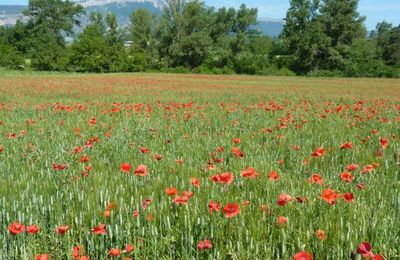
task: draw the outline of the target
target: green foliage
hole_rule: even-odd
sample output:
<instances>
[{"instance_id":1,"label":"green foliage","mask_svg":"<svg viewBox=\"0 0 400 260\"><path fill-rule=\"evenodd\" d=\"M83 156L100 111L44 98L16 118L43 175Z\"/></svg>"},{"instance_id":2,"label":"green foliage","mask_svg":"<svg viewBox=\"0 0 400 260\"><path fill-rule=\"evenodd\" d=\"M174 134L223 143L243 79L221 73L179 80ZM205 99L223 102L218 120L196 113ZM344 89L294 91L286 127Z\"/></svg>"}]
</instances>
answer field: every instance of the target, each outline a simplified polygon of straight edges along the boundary
<instances>
[{"instance_id":1,"label":"green foliage","mask_svg":"<svg viewBox=\"0 0 400 260\"><path fill-rule=\"evenodd\" d=\"M105 26L101 14L92 14L91 24L86 27L83 32L79 35L77 39L72 46L70 62L73 70L83 72L83 71L96 72L103 72L107 66L108 60L106 56L105 57L107 46L106 38L104 36Z\"/></svg>"},{"instance_id":2,"label":"green foliage","mask_svg":"<svg viewBox=\"0 0 400 260\"><path fill-rule=\"evenodd\" d=\"M292 74L289 70L299 75L366 77L397 77L400 64L400 26L396 27L386 22L379 23L368 39L363 23L365 18L360 16L357 10L359 0L291 0L287 15L283 33L277 40L261 34L251 28L257 23L257 8L247 8L244 3L237 9L224 7L216 10L205 5L203 1L168 0L162 15L158 17L151 15L147 9L138 9L130 15L130 25L126 28L120 28L116 16L109 12L105 17L99 13L90 13L90 22L77 37L73 34L75 26L79 26L79 16L83 9L72 1L54 0L30 0L28 8L25 10L26 20L18 20L15 26L11 28L0 27L0 42L2 50L0 65L14 68L21 67L24 58L31 60L32 67L38 70L93 72L166 71L188 71L211 74L228 74L232 73L266 75ZM67 38L74 41L67 44Z\"/></svg>"},{"instance_id":3,"label":"green foliage","mask_svg":"<svg viewBox=\"0 0 400 260\"><path fill-rule=\"evenodd\" d=\"M386 64L396 66L400 66L400 25L390 30L387 34L387 41L383 46L383 51L382 55L384 60L385 60Z\"/></svg>"},{"instance_id":4,"label":"green foliage","mask_svg":"<svg viewBox=\"0 0 400 260\"><path fill-rule=\"evenodd\" d=\"M133 51L148 52L151 47L152 47L153 43L153 38L152 40L153 32L153 18L147 9L139 9L131 14L130 20L131 24L129 29L130 35L129 39L133 41L132 47Z\"/></svg>"},{"instance_id":5,"label":"green foliage","mask_svg":"<svg viewBox=\"0 0 400 260\"><path fill-rule=\"evenodd\" d=\"M5 44L0 43L0 66L6 67L12 69L23 69L25 63L23 57L20 52L17 51L13 46Z\"/></svg>"},{"instance_id":6,"label":"green foliage","mask_svg":"<svg viewBox=\"0 0 400 260\"><path fill-rule=\"evenodd\" d=\"M32 66L37 69L42 70L59 70L63 69L64 62L67 55L66 51L66 45L65 36L73 36L73 28L75 25L79 25L79 14L83 11L83 7L70 1L54 0L30 0L27 8L24 13L28 20L26 25L27 33L31 36L30 40L32 56Z\"/></svg>"},{"instance_id":7,"label":"green foliage","mask_svg":"<svg viewBox=\"0 0 400 260\"><path fill-rule=\"evenodd\" d=\"M330 41L327 56L324 61L323 68L333 70L337 69L342 71L346 69L349 52L354 41L358 39L365 38L366 34L366 30L363 24L365 17L360 17L357 10L358 6L358 0L323 0L320 9L320 19L323 26L325 35L329 38Z\"/></svg>"}]
</instances>

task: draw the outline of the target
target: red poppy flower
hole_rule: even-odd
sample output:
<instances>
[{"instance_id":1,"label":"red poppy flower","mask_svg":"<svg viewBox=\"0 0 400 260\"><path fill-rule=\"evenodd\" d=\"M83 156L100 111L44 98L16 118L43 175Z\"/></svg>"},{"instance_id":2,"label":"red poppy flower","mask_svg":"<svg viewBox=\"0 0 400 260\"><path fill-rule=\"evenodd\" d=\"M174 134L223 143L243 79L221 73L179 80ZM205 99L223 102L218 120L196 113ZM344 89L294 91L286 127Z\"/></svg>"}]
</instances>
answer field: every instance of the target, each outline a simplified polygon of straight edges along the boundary
<instances>
[{"instance_id":1,"label":"red poppy flower","mask_svg":"<svg viewBox=\"0 0 400 260\"><path fill-rule=\"evenodd\" d=\"M186 198L190 198L195 194L191 191L184 191L183 190L182 195L188 197Z\"/></svg>"},{"instance_id":2,"label":"red poppy flower","mask_svg":"<svg viewBox=\"0 0 400 260\"><path fill-rule=\"evenodd\" d=\"M160 161L162 159L161 155L157 154L153 156L154 159L158 161Z\"/></svg>"},{"instance_id":3,"label":"red poppy flower","mask_svg":"<svg viewBox=\"0 0 400 260\"><path fill-rule=\"evenodd\" d=\"M225 172L225 173L218 174L211 176L211 180L215 182L216 182L229 185L230 184L232 183L234 179L234 175L233 174L229 172Z\"/></svg>"},{"instance_id":4,"label":"red poppy flower","mask_svg":"<svg viewBox=\"0 0 400 260\"><path fill-rule=\"evenodd\" d=\"M293 260L313 260L313 257L311 253L304 251L302 251L294 255Z\"/></svg>"},{"instance_id":5,"label":"red poppy flower","mask_svg":"<svg viewBox=\"0 0 400 260\"><path fill-rule=\"evenodd\" d=\"M68 166L67 164L59 164L53 163L52 166L55 171L58 171L63 170L69 167Z\"/></svg>"},{"instance_id":6,"label":"red poppy flower","mask_svg":"<svg viewBox=\"0 0 400 260\"><path fill-rule=\"evenodd\" d=\"M200 187L201 183L201 181L199 179L195 178L191 178L190 180L190 184L196 187Z\"/></svg>"},{"instance_id":7,"label":"red poppy flower","mask_svg":"<svg viewBox=\"0 0 400 260\"><path fill-rule=\"evenodd\" d=\"M60 235L64 235L69 229L69 226L67 225L63 225L56 227L56 233Z\"/></svg>"},{"instance_id":8,"label":"red poppy flower","mask_svg":"<svg viewBox=\"0 0 400 260\"><path fill-rule=\"evenodd\" d=\"M384 256L379 254L376 254L372 256L371 260L385 260L385 257Z\"/></svg>"},{"instance_id":9,"label":"red poppy flower","mask_svg":"<svg viewBox=\"0 0 400 260\"><path fill-rule=\"evenodd\" d=\"M296 198L297 202L299 203L303 203L307 201L309 199L307 197L303 197L299 196L297 197Z\"/></svg>"},{"instance_id":10,"label":"red poppy flower","mask_svg":"<svg viewBox=\"0 0 400 260\"><path fill-rule=\"evenodd\" d=\"M147 208L151 203L152 202L152 198L146 198L142 203L142 209L145 209L143 210L147 209Z\"/></svg>"},{"instance_id":11,"label":"red poppy flower","mask_svg":"<svg viewBox=\"0 0 400 260\"><path fill-rule=\"evenodd\" d=\"M233 141L233 143L237 144L241 142L240 138L234 138Z\"/></svg>"},{"instance_id":12,"label":"red poppy flower","mask_svg":"<svg viewBox=\"0 0 400 260\"><path fill-rule=\"evenodd\" d=\"M321 156L325 154L325 151L323 147L320 147L316 149L311 155L313 157L317 157Z\"/></svg>"},{"instance_id":13,"label":"red poppy flower","mask_svg":"<svg viewBox=\"0 0 400 260\"><path fill-rule=\"evenodd\" d=\"M81 252L82 250L80 246L74 246L73 249L72 256L75 258L77 258L81 256Z\"/></svg>"},{"instance_id":14,"label":"red poppy flower","mask_svg":"<svg viewBox=\"0 0 400 260\"><path fill-rule=\"evenodd\" d=\"M26 227L26 232L27 232L33 235L34 234L38 233L40 229L38 226L33 224L34 225L30 225Z\"/></svg>"},{"instance_id":15,"label":"red poppy flower","mask_svg":"<svg viewBox=\"0 0 400 260\"><path fill-rule=\"evenodd\" d=\"M140 147L140 152L144 154L146 154L150 152L150 149L149 149L145 147Z\"/></svg>"},{"instance_id":16,"label":"red poppy flower","mask_svg":"<svg viewBox=\"0 0 400 260\"><path fill-rule=\"evenodd\" d=\"M97 123L97 119L94 117L89 120L89 125L92 126L96 124Z\"/></svg>"},{"instance_id":17,"label":"red poppy flower","mask_svg":"<svg viewBox=\"0 0 400 260\"><path fill-rule=\"evenodd\" d=\"M375 168L373 165L369 164L370 165L366 165L361 171L362 174L365 174L374 170Z\"/></svg>"},{"instance_id":18,"label":"red poppy flower","mask_svg":"<svg viewBox=\"0 0 400 260\"><path fill-rule=\"evenodd\" d=\"M249 206L251 203L249 200L246 200L241 203L241 205L245 207Z\"/></svg>"},{"instance_id":19,"label":"red poppy flower","mask_svg":"<svg viewBox=\"0 0 400 260\"><path fill-rule=\"evenodd\" d=\"M240 158L244 157L244 153L238 148L237 147L233 147L232 149L232 153L237 157Z\"/></svg>"},{"instance_id":20,"label":"red poppy flower","mask_svg":"<svg viewBox=\"0 0 400 260\"><path fill-rule=\"evenodd\" d=\"M138 210L134 210L132 214L133 217L138 217L139 215L139 211Z\"/></svg>"},{"instance_id":21,"label":"red poppy flower","mask_svg":"<svg viewBox=\"0 0 400 260\"><path fill-rule=\"evenodd\" d=\"M372 249L372 247L370 243L366 242L363 242L358 246L357 253L361 254L363 258L368 258L373 256Z\"/></svg>"},{"instance_id":22,"label":"red poppy flower","mask_svg":"<svg viewBox=\"0 0 400 260\"><path fill-rule=\"evenodd\" d=\"M383 136L380 140L380 142L382 149L386 149L388 147L389 143L388 139L384 137Z\"/></svg>"},{"instance_id":23,"label":"red poppy flower","mask_svg":"<svg viewBox=\"0 0 400 260\"><path fill-rule=\"evenodd\" d=\"M111 211L107 209L107 211L106 209L103 213L103 215L105 218L109 218L111 215Z\"/></svg>"},{"instance_id":24,"label":"red poppy flower","mask_svg":"<svg viewBox=\"0 0 400 260\"><path fill-rule=\"evenodd\" d=\"M277 219L277 223L280 225L286 225L287 223L287 218L283 216L278 216Z\"/></svg>"},{"instance_id":25,"label":"red poppy flower","mask_svg":"<svg viewBox=\"0 0 400 260\"><path fill-rule=\"evenodd\" d=\"M176 159L176 163L179 164L183 164L184 162L184 160L182 159Z\"/></svg>"},{"instance_id":26,"label":"red poppy flower","mask_svg":"<svg viewBox=\"0 0 400 260\"><path fill-rule=\"evenodd\" d=\"M347 172L344 172L340 174L340 177L342 181L350 183L353 181L353 177L351 173Z\"/></svg>"},{"instance_id":27,"label":"red poppy flower","mask_svg":"<svg viewBox=\"0 0 400 260\"><path fill-rule=\"evenodd\" d=\"M348 165L345 167L347 171L352 172L356 170L357 168L358 170L359 165L357 164L352 164Z\"/></svg>"},{"instance_id":28,"label":"red poppy flower","mask_svg":"<svg viewBox=\"0 0 400 260\"><path fill-rule=\"evenodd\" d=\"M183 204L181 205L186 205L188 201L189 198L185 196L176 196L173 200L173 201L176 205Z\"/></svg>"},{"instance_id":29,"label":"red poppy flower","mask_svg":"<svg viewBox=\"0 0 400 260\"><path fill-rule=\"evenodd\" d=\"M50 260L50 256L47 254L40 254L35 256L35 260Z\"/></svg>"},{"instance_id":30,"label":"red poppy flower","mask_svg":"<svg viewBox=\"0 0 400 260\"><path fill-rule=\"evenodd\" d=\"M225 151L224 150L224 148L222 147L218 147L217 146L216 151L221 152Z\"/></svg>"},{"instance_id":31,"label":"red poppy flower","mask_svg":"<svg viewBox=\"0 0 400 260\"><path fill-rule=\"evenodd\" d=\"M212 248L212 244L210 240L202 240L204 241L199 241L198 244L198 249L201 250L211 249Z\"/></svg>"},{"instance_id":32,"label":"red poppy flower","mask_svg":"<svg viewBox=\"0 0 400 260\"><path fill-rule=\"evenodd\" d=\"M352 149L353 148L353 144L350 142L346 142L342 144L340 148L341 149Z\"/></svg>"},{"instance_id":33,"label":"red poppy flower","mask_svg":"<svg viewBox=\"0 0 400 260\"><path fill-rule=\"evenodd\" d=\"M266 212L268 214L272 214L272 213L267 205L263 204L261 206L260 204L260 209L262 212Z\"/></svg>"},{"instance_id":34,"label":"red poppy flower","mask_svg":"<svg viewBox=\"0 0 400 260\"><path fill-rule=\"evenodd\" d=\"M129 173L129 172L131 169L132 168L130 164L125 162L126 163L122 163L120 166L120 171L124 173Z\"/></svg>"},{"instance_id":35,"label":"red poppy flower","mask_svg":"<svg viewBox=\"0 0 400 260\"><path fill-rule=\"evenodd\" d=\"M271 171L268 175L268 179L271 181L278 181L280 178L280 174L279 176L278 172L274 171Z\"/></svg>"},{"instance_id":36,"label":"red poppy flower","mask_svg":"<svg viewBox=\"0 0 400 260\"><path fill-rule=\"evenodd\" d=\"M148 221L152 221L154 218L152 214L148 214L146 217L147 222Z\"/></svg>"},{"instance_id":37,"label":"red poppy flower","mask_svg":"<svg viewBox=\"0 0 400 260\"><path fill-rule=\"evenodd\" d=\"M327 202L327 203L331 205L335 204L336 199L339 197L339 194L335 193L333 190L329 189L326 189L322 191L322 193L321 198Z\"/></svg>"},{"instance_id":38,"label":"red poppy flower","mask_svg":"<svg viewBox=\"0 0 400 260\"><path fill-rule=\"evenodd\" d=\"M313 174L308 180L309 183L316 183L320 185L324 184L324 180L321 175L317 174Z\"/></svg>"},{"instance_id":39,"label":"red poppy flower","mask_svg":"<svg viewBox=\"0 0 400 260\"><path fill-rule=\"evenodd\" d=\"M227 204L223 209L223 213L225 214L225 218L231 218L239 214L240 212L240 208L238 204L234 203L229 203L231 204Z\"/></svg>"},{"instance_id":40,"label":"red poppy flower","mask_svg":"<svg viewBox=\"0 0 400 260\"><path fill-rule=\"evenodd\" d=\"M81 156L80 161L80 162L85 163L90 161L90 158L88 156L84 155L85 156Z\"/></svg>"},{"instance_id":41,"label":"red poppy flower","mask_svg":"<svg viewBox=\"0 0 400 260\"><path fill-rule=\"evenodd\" d=\"M16 133L8 133L8 139L15 139L17 137Z\"/></svg>"},{"instance_id":42,"label":"red poppy flower","mask_svg":"<svg viewBox=\"0 0 400 260\"><path fill-rule=\"evenodd\" d=\"M292 201L293 200L292 196L282 193L284 194L279 195L277 202L280 206L284 206L287 203Z\"/></svg>"},{"instance_id":43,"label":"red poppy flower","mask_svg":"<svg viewBox=\"0 0 400 260\"><path fill-rule=\"evenodd\" d=\"M315 233L315 234L319 240L324 240L326 239L326 235L324 231L320 229L318 229Z\"/></svg>"},{"instance_id":44,"label":"red poppy flower","mask_svg":"<svg viewBox=\"0 0 400 260\"><path fill-rule=\"evenodd\" d=\"M8 228L11 235L16 235L25 231L25 226L22 224L18 222L15 222L11 224Z\"/></svg>"},{"instance_id":45,"label":"red poppy flower","mask_svg":"<svg viewBox=\"0 0 400 260\"><path fill-rule=\"evenodd\" d=\"M133 250L134 252L135 247L131 244L127 244L125 247L125 251L128 253L132 252Z\"/></svg>"},{"instance_id":46,"label":"red poppy flower","mask_svg":"<svg viewBox=\"0 0 400 260\"><path fill-rule=\"evenodd\" d=\"M246 177L251 179L255 177L256 177L257 173L255 169L251 167L247 167L245 170L241 171L241 175L243 178L247 178Z\"/></svg>"},{"instance_id":47,"label":"red poppy flower","mask_svg":"<svg viewBox=\"0 0 400 260\"><path fill-rule=\"evenodd\" d=\"M209 213L218 212L220 209L220 203L218 202L210 201L208 205L209 211Z\"/></svg>"},{"instance_id":48,"label":"red poppy flower","mask_svg":"<svg viewBox=\"0 0 400 260\"><path fill-rule=\"evenodd\" d=\"M135 175L141 176L143 177L147 175L147 166L142 164L140 165L138 165L134 172Z\"/></svg>"},{"instance_id":49,"label":"red poppy flower","mask_svg":"<svg viewBox=\"0 0 400 260\"><path fill-rule=\"evenodd\" d=\"M350 203L354 198L354 194L350 192L351 193L346 193L342 194L342 198L347 202L345 203Z\"/></svg>"},{"instance_id":50,"label":"red poppy flower","mask_svg":"<svg viewBox=\"0 0 400 260\"><path fill-rule=\"evenodd\" d=\"M100 235L105 234L107 233L106 229L106 225L104 224L99 224L99 225L94 227L91 229L91 233L94 234Z\"/></svg>"},{"instance_id":51,"label":"red poppy flower","mask_svg":"<svg viewBox=\"0 0 400 260\"><path fill-rule=\"evenodd\" d=\"M122 252L121 249L116 248L112 248L111 250L110 248L109 255L109 256L113 257L120 256Z\"/></svg>"},{"instance_id":52,"label":"red poppy flower","mask_svg":"<svg viewBox=\"0 0 400 260\"><path fill-rule=\"evenodd\" d=\"M358 189L361 190L365 188L365 185L362 183L358 183L357 186Z\"/></svg>"},{"instance_id":53,"label":"red poppy flower","mask_svg":"<svg viewBox=\"0 0 400 260\"><path fill-rule=\"evenodd\" d=\"M174 196L178 195L178 190L176 188L170 187L165 189L165 193L169 196Z\"/></svg>"}]
</instances>

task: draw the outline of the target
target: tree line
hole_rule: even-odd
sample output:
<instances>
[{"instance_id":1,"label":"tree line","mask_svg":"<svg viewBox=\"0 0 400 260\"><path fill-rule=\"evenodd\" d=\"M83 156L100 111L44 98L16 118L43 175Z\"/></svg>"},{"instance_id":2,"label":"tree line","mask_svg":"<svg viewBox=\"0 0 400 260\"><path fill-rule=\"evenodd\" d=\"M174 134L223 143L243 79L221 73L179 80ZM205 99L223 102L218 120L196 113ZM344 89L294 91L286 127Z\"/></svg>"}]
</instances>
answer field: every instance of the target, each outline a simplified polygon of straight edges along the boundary
<instances>
[{"instance_id":1,"label":"tree line","mask_svg":"<svg viewBox=\"0 0 400 260\"><path fill-rule=\"evenodd\" d=\"M100 72L126 72L149 71L186 72L224 74L293 75L370 77L398 77L400 69L400 25L396 26L383 21L377 24L376 29L368 35L364 23L365 18L358 13L358 0L291 0L286 16L284 30L277 39L261 34L252 28L257 22L257 8L247 8L243 3L238 9L230 8L215 9L207 6L201 1L168 0L161 16L152 15L147 9L138 9L131 14L129 25L122 28L114 14L90 13L88 24L77 33L83 11L83 7L70 1L56 0L30 0L23 19L19 19L14 27L0 26L0 66L22 69L27 66L37 70L53 71Z\"/></svg>"}]
</instances>

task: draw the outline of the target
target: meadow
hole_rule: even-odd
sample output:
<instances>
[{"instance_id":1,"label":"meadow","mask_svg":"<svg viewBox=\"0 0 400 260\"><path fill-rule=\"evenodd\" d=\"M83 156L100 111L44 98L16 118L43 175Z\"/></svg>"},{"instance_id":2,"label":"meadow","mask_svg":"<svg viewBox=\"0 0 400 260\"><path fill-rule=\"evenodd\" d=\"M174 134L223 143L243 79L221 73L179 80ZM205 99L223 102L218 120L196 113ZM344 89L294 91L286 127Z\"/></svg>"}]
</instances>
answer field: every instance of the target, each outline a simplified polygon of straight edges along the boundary
<instances>
[{"instance_id":1,"label":"meadow","mask_svg":"<svg viewBox=\"0 0 400 260\"><path fill-rule=\"evenodd\" d=\"M0 79L0 259L304 259L400 259L400 79L356 79L158 74L42 74L2 73Z\"/></svg>"}]
</instances>

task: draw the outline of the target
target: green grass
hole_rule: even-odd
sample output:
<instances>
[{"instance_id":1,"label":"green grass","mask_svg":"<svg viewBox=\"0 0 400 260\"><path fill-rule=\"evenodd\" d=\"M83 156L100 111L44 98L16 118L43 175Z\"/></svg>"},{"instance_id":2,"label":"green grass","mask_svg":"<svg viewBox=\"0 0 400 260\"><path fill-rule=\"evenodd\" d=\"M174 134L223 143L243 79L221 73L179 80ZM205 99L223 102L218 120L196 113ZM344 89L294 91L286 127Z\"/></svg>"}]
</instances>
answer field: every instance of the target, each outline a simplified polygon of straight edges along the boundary
<instances>
[{"instance_id":1,"label":"green grass","mask_svg":"<svg viewBox=\"0 0 400 260\"><path fill-rule=\"evenodd\" d=\"M72 259L72 247L81 245L92 259L106 259L110 248L124 248L125 244L132 243L137 249L125 255L137 259L289 259L298 252L304 250L312 253L315 259L350 259L360 243L366 241L372 244L374 253L381 253L391 260L399 256L400 233L399 126L399 80L358 79L320 79L272 77L182 75L172 74L115 74L103 75L49 74L15 75L7 73L7 77L0 78L0 142L3 150L0 154L0 255L7 259L33 259L36 254L49 253L53 259ZM251 201L249 206L240 205L240 213L229 220L221 213L208 214L209 200L219 201L222 205ZM318 196L328 187L340 193L353 192L356 198L348 204L340 197L332 207ZM176 206L163 190L169 187L194 191L186 206ZM42 228L36 235L20 234L11 236L7 227L16 220L26 225L35 224ZM226 171L232 172L236 179L228 186L212 182L209 176ZM355 180L351 183L343 183L338 176L352 162L361 167L353 173ZM101 140L77 155L70 152L77 146L85 147L86 140L97 136ZM249 165L261 174L253 179L241 178L240 174ZM90 229L101 223L106 223L107 235L90 235ZM280 193L290 194L294 200L283 207L276 204ZM132 172L140 164L146 164L149 172L146 177L135 176ZM324 185L310 184L308 180L313 173L319 173L325 180ZM196 243L205 239L211 240L213 248L199 251ZM55 234L55 227L67 223L71 229L63 236ZM120 173L119 165L127 161L134 167L130 174ZM360 169L371 163L379 163L379 167L367 174L361 174ZM102 215L110 201L117 205L108 219ZM267 174L273 170L278 171L281 177L277 182L268 181ZM206 167L211 159L223 158L213 172ZM313 159L311 153L322 145L327 154ZM326 231L327 239L321 242L314 233L319 229ZM238 146L246 155L238 159L230 150ZM288 224L282 227L275 222L278 216L288 217ZM69 164L66 170L54 171L52 163ZM381 136L389 139L389 146L384 151L379 143ZM197 188L190 185L191 177L201 179L201 186ZM353 142L353 149L341 150L340 146L347 141ZM141 208L144 198L153 198L147 210ZM81 173L88 164L92 166L89 176L84 178ZM295 201L298 196L309 198L303 205ZM78 161L83 154L91 160L85 164ZM140 152L140 146L150 148L148 155ZM131 216L134 210L141 211L138 219ZM88 123L94 116L98 122L91 127ZM72 112L56 109L70 105ZM267 205L270 213L260 210L261 205ZM140 111L135 111L135 104L144 104ZM19 137L9 140L8 133L14 133ZM357 189L357 183L365 183L365 189ZM156 153L163 157L159 162L153 158ZM241 138L239 145L232 142L233 138ZM345 109L340 113L335 110L339 105ZM224 147L224 152L217 152L216 147ZM152 222L146 219L150 213L153 217ZM375 135L371 133L372 129L380 131ZM119 107L119 111L112 112L113 107ZM296 152L292 146L300 146ZM382 153L381 157L376 156L377 151ZM287 128L279 127L286 122ZM176 163L183 158L183 164ZM31 119L35 124L26 123Z\"/></svg>"}]
</instances>

